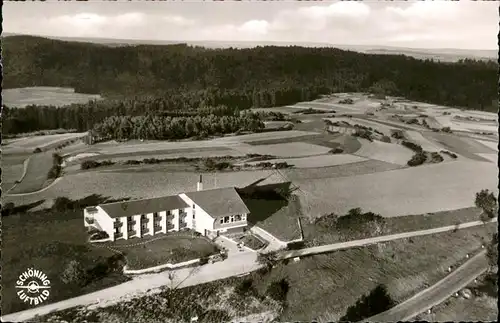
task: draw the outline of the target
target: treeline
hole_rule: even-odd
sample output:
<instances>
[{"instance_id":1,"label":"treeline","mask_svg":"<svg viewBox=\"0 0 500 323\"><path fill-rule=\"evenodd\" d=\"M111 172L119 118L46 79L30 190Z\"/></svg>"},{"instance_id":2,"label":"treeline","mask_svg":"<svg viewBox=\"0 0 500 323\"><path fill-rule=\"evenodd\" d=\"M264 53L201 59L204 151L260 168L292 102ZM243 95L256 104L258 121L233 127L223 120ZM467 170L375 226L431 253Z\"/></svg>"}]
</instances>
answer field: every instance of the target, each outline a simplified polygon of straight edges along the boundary
<instances>
[{"instance_id":1,"label":"treeline","mask_svg":"<svg viewBox=\"0 0 500 323\"><path fill-rule=\"evenodd\" d=\"M189 117L173 117L151 116L152 115L134 117L130 116L116 116L105 118L102 122L95 124L91 131L93 136L101 140L107 140L111 139L124 140L132 139L155 140L180 139L193 137L198 138L205 138L212 135L216 135L246 131L256 132L264 128L264 123L260 120L258 116L252 113L245 113L239 116L220 116L212 115Z\"/></svg>"},{"instance_id":2,"label":"treeline","mask_svg":"<svg viewBox=\"0 0 500 323\"><path fill-rule=\"evenodd\" d=\"M61 109L50 107L35 108L28 112L11 112L6 124L8 132L17 131L18 126L26 128L24 132L37 130L62 128L83 130L91 128L96 121L115 115L143 115L145 111L156 115L162 112L194 110L202 106L224 105L241 109L291 104L317 98L321 93L367 91L405 97L412 100L491 111L497 111L497 63L468 60L452 63L441 63L430 60L419 60L402 55L376 55L359 53L332 48L277 47L271 46L243 49L208 49L183 45L149 45L114 47L86 43L68 42L28 36L11 36L3 39L4 78L3 87L49 86L72 87L79 93L99 93L114 101L79 105Z\"/></svg>"},{"instance_id":3,"label":"treeline","mask_svg":"<svg viewBox=\"0 0 500 323\"><path fill-rule=\"evenodd\" d=\"M254 107L268 107L293 104L297 102L318 98L320 94L329 94L329 89L318 89L309 86L301 88L295 87L277 89L249 90L222 90L211 88L198 91L188 91L180 93L172 91L165 92L160 98L149 95L139 95L133 98L111 99L100 101L91 101L85 104L74 104L64 107L28 105L25 109L4 107L3 112L3 132L13 134L61 128L66 129L75 129L79 131L85 131L90 129L97 123L108 117L115 116L135 116L152 115L176 117L182 117L213 114L217 116L232 115L238 115L240 111Z\"/></svg>"}]
</instances>

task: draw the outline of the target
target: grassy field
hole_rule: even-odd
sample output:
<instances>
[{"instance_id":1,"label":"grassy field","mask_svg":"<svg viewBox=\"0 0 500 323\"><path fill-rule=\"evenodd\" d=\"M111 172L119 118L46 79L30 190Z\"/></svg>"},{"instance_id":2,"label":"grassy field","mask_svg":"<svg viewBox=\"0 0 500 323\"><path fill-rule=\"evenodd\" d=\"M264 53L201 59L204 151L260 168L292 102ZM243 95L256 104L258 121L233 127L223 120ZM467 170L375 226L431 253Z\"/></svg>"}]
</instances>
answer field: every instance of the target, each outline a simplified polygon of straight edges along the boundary
<instances>
[{"instance_id":1,"label":"grassy field","mask_svg":"<svg viewBox=\"0 0 500 323\"><path fill-rule=\"evenodd\" d=\"M27 154L22 154L18 155L3 155L1 159L1 170L0 168L1 176L1 183L3 192L8 191L22 176L24 169L24 161L30 156Z\"/></svg>"},{"instance_id":2,"label":"grassy field","mask_svg":"<svg viewBox=\"0 0 500 323\"><path fill-rule=\"evenodd\" d=\"M355 155L367 158L405 166L412 157L414 153L409 149L401 145L392 143L387 143L375 140L371 142L365 139L358 139L361 144L361 148L355 152Z\"/></svg>"},{"instance_id":3,"label":"grassy field","mask_svg":"<svg viewBox=\"0 0 500 323\"><path fill-rule=\"evenodd\" d=\"M463 137L459 137L455 135L451 134L438 133L434 132L424 132L423 135L426 139L436 142L442 146L446 149L456 153L470 159L481 161L485 159L475 154L482 153L496 153L493 149L489 148L473 139Z\"/></svg>"},{"instance_id":4,"label":"grassy field","mask_svg":"<svg viewBox=\"0 0 500 323\"><path fill-rule=\"evenodd\" d=\"M458 232L401 240L358 249L351 249L330 254L314 256L275 270L262 280L262 284L286 276L290 282L291 288L287 300L289 305L279 320L310 320L316 318L323 321L336 321L344 314L347 307L355 303L357 299L380 283L386 284L393 299L400 302L411 296L426 286L436 282L446 275L445 268L465 260L465 255L478 249L482 241L480 237L490 237L497 224L492 224L488 229L482 228L465 229Z\"/></svg>"},{"instance_id":5,"label":"grassy field","mask_svg":"<svg viewBox=\"0 0 500 323\"><path fill-rule=\"evenodd\" d=\"M307 194L300 195L303 208L308 215L313 217L333 212L340 214L346 213L349 209L357 207L377 213L385 217L390 217L458 209L473 206L475 193L486 188L496 192L497 180L493 174L497 174L496 166L492 163L481 163L469 161L456 161L451 163L430 164L425 166L346 177L334 178L325 177L312 180L308 178L300 179L289 178Z\"/></svg>"},{"instance_id":6,"label":"grassy field","mask_svg":"<svg viewBox=\"0 0 500 323\"><path fill-rule=\"evenodd\" d=\"M33 104L40 105L62 106L74 103L86 103L90 100L96 99L100 99L100 95L95 95L76 93L71 88L49 87L28 87L24 88L4 89L2 94L3 96L3 104L9 107L22 107Z\"/></svg>"},{"instance_id":7,"label":"grassy field","mask_svg":"<svg viewBox=\"0 0 500 323\"><path fill-rule=\"evenodd\" d=\"M177 290L170 294L166 291L102 309L91 311L87 317L96 322L107 322L113 319L117 321L137 321L146 317L162 317L180 321L184 312L186 318L199 314L208 309L224 309L229 317L214 319L214 321L228 321L232 318L279 309L276 303L263 298L269 284L283 278L289 282L289 288L286 298L286 304L278 320L283 321L298 321L305 320L336 321L345 313L346 309L367 292L379 284L386 284L393 299L400 302L408 298L427 286L435 283L446 275L446 268L464 262L466 254L471 254L479 248L483 237L489 237L496 226L465 229L457 232L400 240L379 245L345 250L334 253L303 258L299 261L280 265L268 272L259 271L240 278L232 278ZM248 294L235 293L237 286L241 286L243 281L252 281ZM57 315L68 321L73 321L78 310L73 309ZM167 304L168 299L174 300L175 304ZM193 305L203 307L194 309ZM207 322L200 316L202 322Z\"/></svg>"},{"instance_id":8,"label":"grassy field","mask_svg":"<svg viewBox=\"0 0 500 323\"><path fill-rule=\"evenodd\" d=\"M423 150L431 152L438 152L444 149L438 145L434 142L424 137L420 132L409 130L408 130L404 132L407 139L421 146Z\"/></svg>"},{"instance_id":9,"label":"grassy field","mask_svg":"<svg viewBox=\"0 0 500 323\"><path fill-rule=\"evenodd\" d=\"M385 219L385 224L376 232L367 232L357 228L351 228L347 231L318 225L311 222L302 221L302 224L305 240L308 246L315 246L371 237L413 231L435 228L480 220L479 215L481 211L474 207L450 211L446 211L426 214L411 215L388 218ZM362 210L366 212L370 210Z\"/></svg>"},{"instance_id":10,"label":"grassy field","mask_svg":"<svg viewBox=\"0 0 500 323\"><path fill-rule=\"evenodd\" d=\"M462 296L452 297L432 308L432 313L422 313L415 317L415 320L432 322L443 321L494 321L498 318L498 293L497 286L492 287L486 281L487 273L477 278L477 282L470 283L467 287L471 292L472 296L469 300ZM491 275L496 275L492 271Z\"/></svg>"},{"instance_id":11,"label":"grassy field","mask_svg":"<svg viewBox=\"0 0 500 323\"><path fill-rule=\"evenodd\" d=\"M316 155L325 154L329 152L331 148L307 143L299 142L289 142L290 143L260 145L245 147L238 147L237 149L242 152L246 154L251 154L272 155L282 157L298 157Z\"/></svg>"},{"instance_id":12,"label":"grassy field","mask_svg":"<svg viewBox=\"0 0 500 323\"><path fill-rule=\"evenodd\" d=\"M367 160L367 159L362 157L346 154L336 154L334 155L323 155L304 157L281 159L277 159L267 160L267 162L276 163L281 162L285 162L297 168L316 168L332 166L348 164L360 162ZM248 164L255 164L259 162L251 162Z\"/></svg>"},{"instance_id":13,"label":"grassy field","mask_svg":"<svg viewBox=\"0 0 500 323\"><path fill-rule=\"evenodd\" d=\"M45 150L53 148L62 143L71 140L81 137L86 133L67 133L65 134L46 135L38 136L33 136L16 139L8 145L2 148L4 154L32 153L35 148L39 148Z\"/></svg>"},{"instance_id":14,"label":"grassy field","mask_svg":"<svg viewBox=\"0 0 500 323\"><path fill-rule=\"evenodd\" d=\"M498 152L498 142L482 140L478 140L476 141L483 145L484 145L489 148L493 150Z\"/></svg>"},{"instance_id":15,"label":"grassy field","mask_svg":"<svg viewBox=\"0 0 500 323\"><path fill-rule=\"evenodd\" d=\"M46 183L48 182L47 175L49 171L53 165L53 151L47 151L31 155L28 163L26 175L20 183L16 185L14 189L10 193L14 194L34 192L39 190L43 188Z\"/></svg>"},{"instance_id":16,"label":"grassy field","mask_svg":"<svg viewBox=\"0 0 500 323\"><path fill-rule=\"evenodd\" d=\"M30 308L17 297L15 286L19 275L30 267L43 271L51 282L50 298L46 302L54 302L115 285L127 279L119 272L101 272L114 253L104 248L95 248L86 242L88 236L82 222L82 210L77 211L65 212L48 211L43 214L24 214L2 217L2 231L3 235L2 248L2 314L14 312ZM84 286L67 285L61 281L61 275L69 261L76 260L80 262L83 268L97 275L97 278Z\"/></svg>"},{"instance_id":17,"label":"grassy field","mask_svg":"<svg viewBox=\"0 0 500 323\"><path fill-rule=\"evenodd\" d=\"M218 252L218 247L205 237L198 237L182 232L143 237L141 239L119 240L102 244L120 251L124 253L127 263L128 268L134 270L147 268L170 263L173 264L204 257L209 256Z\"/></svg>"}]
</instances>

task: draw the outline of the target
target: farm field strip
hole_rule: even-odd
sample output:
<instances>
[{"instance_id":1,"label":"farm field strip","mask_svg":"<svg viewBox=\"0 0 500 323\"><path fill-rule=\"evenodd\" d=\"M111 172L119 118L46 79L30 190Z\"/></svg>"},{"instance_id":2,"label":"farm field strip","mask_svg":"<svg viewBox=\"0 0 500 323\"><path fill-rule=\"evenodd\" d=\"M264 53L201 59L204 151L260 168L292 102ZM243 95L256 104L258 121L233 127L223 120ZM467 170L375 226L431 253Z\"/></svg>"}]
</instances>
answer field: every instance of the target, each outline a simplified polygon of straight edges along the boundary
<instances>
[{"instance_id":1,"label":"farm field strip","mask_svg":"<svg viewBox=\"0 0 500 323\"><path fill-rule=\"evenodd\" d=\"M358 124L362 126L369 127L373 128L381 132L385 135L386 135L390 136L392 128L391 127L377 122L372 120L373 119L353 118L340 117L338 118L324 118L332 122L337 122L341 121L346 122L352 125Z\"/></svg>"},{"instance_id":2,"label":"farm field strip","mask_svg":"<svg viewBox=\"0 0 500 323\"><path fill-rule=\"evenodd\" d=\"M321 109L338 111L338 113L351 113L355 112L362 113L364 112L364 110L359 108L354 107L351 105L346 105L335 103L330 103L313 101L311 102L305 102L297 103L304 106L308 108L314 108L319 110Z\"/></svg>"},{"instance_id":3,"label":"farm field strip","mask_svg":"<svg viewBox=\"0 0 500 323\"><path fill-rule=\"evenodd\" d=\"M333 155L323 155L313 156L294 158L278 159L266 160L265 162L277 163L280 162L285 162L298 168L316 168L332 166L348 164L355 163L368 160L365 158L348 154L337 154ZM262 162L260 161L258 162L250 162L247 164L256 164Z\"/></svg>"},{"instance_id":4,"label":"farm field strip","mask_svg":"<svg viewBox=\"0 0 500 323\"><path fill-rule=\"evenodd\" d=\"M437 144L432 142L423 136L420 132L409 130L408 130L405 132L408 137L409 140L413 141L418 144L423 148L423 150L431 152L438 152L444 149Z\"/></svg>"},{"instance_id":5,"label":"farm field strip","mask_svg":"<svg viewBox=\"0 0 500 323\"><path fill-rule=\"evenodd\" d=\"M483 145L484 145L489 148L493 150L498 152L498 142L489 141L485 140L475 140L478 142Z\"/></svg>"},{"instance_id":6,"label":"farm field strip","mask_svg":"<svg viewBox=\"0 0 500 323\"><path fill-rule=\"evenodd\" d=\"M159 153L147 155L148 154L139 155L138 154L120 157L112 157L106 156L99 159L111 160L117 162L121 162L129 160L141 160L149 158L164 159L172 159L184 157L185 158L200 158L221 157L228 156L237 157L241 157L245 156L245 154L236 150L229 150L213 151L208 150L204 151L195 152L175 153L171 153L165 154Z\"/></svg>"},{"instance_id":7,"label":"farm field strip","mask_svg":"<svg viewBox=\"0 0 500 323\"><path fill-rule=\"evenodd\" d=\"M267 140L281 139L298 137L312 135L317 135L317 132L307 131L287 130L289 131L272 131L260 133L248 134L236 136L230 136L222 138L217 138L212 140L208 142L208 144L212 143L226 146L229 143L239 143L256 141Z\"/></svg>"},{"instance_id":8,"label":"farm field strip","mask_svg":"<svg viewBox=\"0 0 500 323\"><path fill-rule=\"evenodd\" d=\"M20 108L32 104L45 105L62 106L74 103L86 103L91 100L97 99L101 99L100 95L85 94L79 93L75 93L73 89L69 88L49 87L27 87L23 88L4 89L2 94L3 94L4 105L11 107L18 107Z\"/></svg>"},{"instance_id":9,"label":"farm field strip","mask_svg":"<svg viewBox=\"0 0 500 323\"><path fill-rule=\"evenodd\" d=\"M486 159L490 161L496 165L498 164L498 153L492 154L488 154L480 153L476 155L480 155L479 156Z\"/></svg>"},{"instance_id":10,"label":"farm field strip","mask_svg":"<svg viewBox=\"0 0 500 323\"><path fill-rule=\"evenodd\" d=\"M20 152L31 152L37 147L42 149L55 144L69 140L78 138L83 136L87 133L69 133L67 134L63 134L49 135L28 137L16 141L3 148L3 154L6 154Z\"/></svg>"},{"instance_id":11,"label":"farm field strip","mask_svg":"<svg viewBox=\"0 0 500 323\"><path fill-rule=\"evenodd\" d=\"M450 116L436 116L435 118L437 122L442 126L440 127L449 127L452 131L456 131L471 132L471 130L456 123L457 122L452 121Z\"/></svg>"},{"instance_id":12,"label":"farm field strip","mask_svg":"<svg viewBox=\"0 0 500 323\"><path fill-rule=\"evenodd\" d=\"M27 193L34 192L43 188L43 186L47 180L47 175L49 171L53 164L52 152L49 151L31 155L27 168L26 174L21 182L16 185L16 186L10 193L14 194L23 193Z\"/></svg>"},{"instance_id":13,"label":"farm field strip","mask_svg":"<svg viewBox=\"0 0 500 323\"><path fill-rule=\"evenodd\" d=\"M373 159L396 164L404 166L412 157L414 153L409 149L401 145L392 143L387 143L375 140L376 141L371 142L365 139L358 139L361 143L361 148L353 154L370 159Z\"/></svg>"},{"instance_id":14,"label":"farm field strip","mask_svg":"<svg viewBox=\"0 0 500 323\"><path fill-rule=\"evenodd\" d=\"M357 207L377 213L385 217L390 217L459 209L473 206L475 193L486 188L497 193L497 167L492 163L487 162L458 161L451 163L432 164L413 168L407 168L369 174L337 178L297 179L293 182L306 193L300 195L305 213L313 217L333 212L344 215L349 209Z\"/></svg>"},{"instance_id":15,"label":"farm field strip","mask_svg":"<svg viewBox=\"0 0 500 323\"><path fill-rule=\"evenodd\" d=\"M420 127L411 125L404 123L399 122L386 119L382 120L378 119L371 119L371 121L377 123L398 129L407 130L412 130L419 131L426 130L422 127Z\"/></svg>"},{"instance_id":16,"label":"farm field strip","mask_svg":"<svg viewBox=\"0 0 500 323\"><path fill-rule=\"evenodd\" d=\"M271 155L279 157L299 157L315 155L319 155L328 153L332 149L327 147L301 142L290 142L292 143L272 144L251 146L243 147L243 146L236 148L241 152L245 154L252 154Z\"/></svg>"},{"instance_id":17,"label":"farm field strip","mask_svg":"<svg viewBox=\"0 0 500 323\"><path fill-rule=\"evenodd\" d=\"M434 141L445 148L463 156L469 158L474 159L474 154L483 153L495 153L495 150L494 150L472 138L464 137L463 136L459 137L453 134L448 134L432 132L425 132L421 134L430 141Z\"/></svg>"}]
</instances>

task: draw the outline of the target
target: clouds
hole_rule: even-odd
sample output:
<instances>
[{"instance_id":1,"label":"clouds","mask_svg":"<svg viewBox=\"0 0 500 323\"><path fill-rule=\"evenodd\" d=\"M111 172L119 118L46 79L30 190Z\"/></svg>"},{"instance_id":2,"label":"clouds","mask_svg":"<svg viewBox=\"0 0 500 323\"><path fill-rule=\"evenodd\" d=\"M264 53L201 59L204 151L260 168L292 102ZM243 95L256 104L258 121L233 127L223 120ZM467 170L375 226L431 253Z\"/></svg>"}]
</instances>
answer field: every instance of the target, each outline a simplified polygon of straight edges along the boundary
<instances>
[{"instance_id":1,"label":"clouds","mask_svg":"<svg viewBox=\"0 0 500 323\"><path fill-rule=\"evenodd\" d=\"M331 3L290 2L270 3L257 2L221 3L177 3L173 2L153 3L90 3L85 6L71 3L46 3L28 6L10 2L4 4L4 31L59 36L150 39L163 40L228 40L320 42L350 45L390 45L412 47L496 48L496 39L498 31L498 8L495 2L445 1L391 2L363 2L347 1ZM35 10L31 8L43 6L44 10Z\"/></svg>"}]
</instances>

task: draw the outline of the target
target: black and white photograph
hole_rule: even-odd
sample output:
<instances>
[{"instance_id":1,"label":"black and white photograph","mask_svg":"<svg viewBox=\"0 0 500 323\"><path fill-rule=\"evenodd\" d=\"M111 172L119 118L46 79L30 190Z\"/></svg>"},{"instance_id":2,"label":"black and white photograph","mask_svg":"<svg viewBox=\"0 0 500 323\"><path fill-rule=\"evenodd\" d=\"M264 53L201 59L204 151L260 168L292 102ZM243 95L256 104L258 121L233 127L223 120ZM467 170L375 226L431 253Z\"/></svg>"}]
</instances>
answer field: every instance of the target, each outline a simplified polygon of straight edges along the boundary
<instances>
[{"instance_id":1,"label":"black and white photograph","mask_svg":"<svg viewBox=\"0 0 500 323\"><path fill-rule=\"evenodd\" d=\"M187 1L48 1L5 1L2 5L1 216L1 322L98 323L218 323L458 321L498 321L498 279L499 113L499 3L495 1Z\"/></svg>"}]
</instances>

